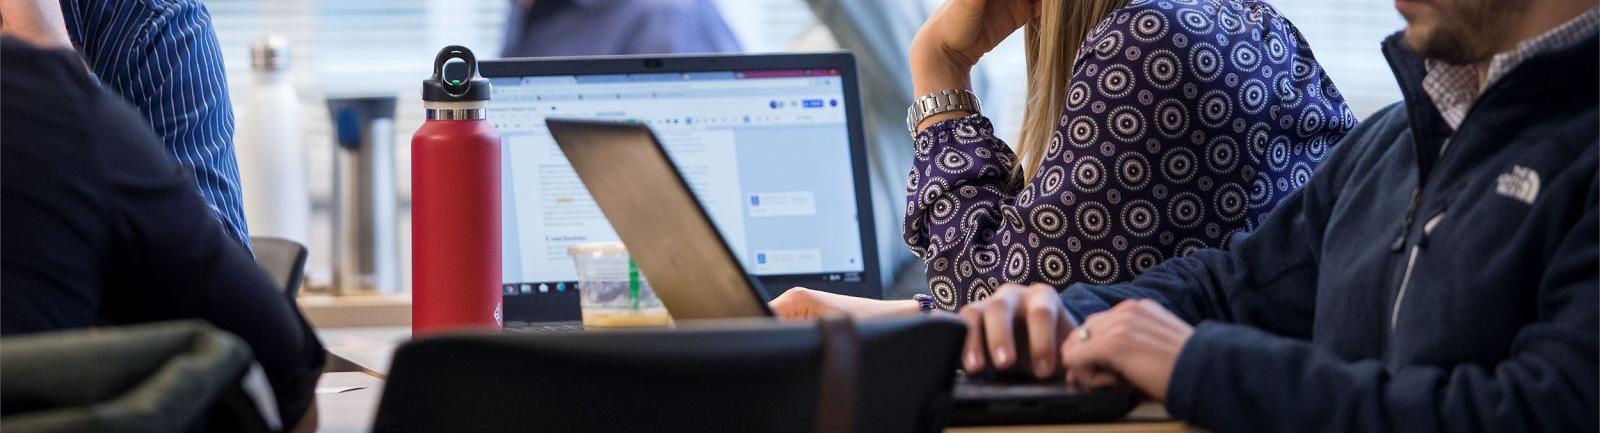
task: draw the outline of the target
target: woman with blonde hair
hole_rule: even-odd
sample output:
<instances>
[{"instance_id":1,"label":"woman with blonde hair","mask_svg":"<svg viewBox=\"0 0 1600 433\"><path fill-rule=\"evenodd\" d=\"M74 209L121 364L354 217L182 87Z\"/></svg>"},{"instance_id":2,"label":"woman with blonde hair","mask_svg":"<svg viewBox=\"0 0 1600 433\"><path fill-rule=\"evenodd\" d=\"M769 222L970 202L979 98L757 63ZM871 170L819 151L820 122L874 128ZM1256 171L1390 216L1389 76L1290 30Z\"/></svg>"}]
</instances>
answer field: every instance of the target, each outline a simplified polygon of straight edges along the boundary
<instances>
[{"instance_id":1,"label":"woman with blonde hair","mask_svg":"<svg viewBox=\"0 0 1600 433\"><path fill-rule=\"evenodd\" d=\"M1248 231L1268 211L1306 181L1322 157L1357 121L1297 30L1271 6L1259 0L950 0L933 14L915 38L910 65L918 98L907 118L914 137L915 167L909 175L904 237L911 250L924 260L931 295L912 301L875 301L796 289L772 301L780 315L796 318L839 309L859 316L956 308L985 297L1004 283L1051 285L1059 290L1078 282L1104 284L1125 281L1167 259L1200 249L1223 247L1232 234ZM1014 31L1025 26L1029 98L1016 150L997 138L970 90L969 73L976 61Z\"/></svg>"}]
</instances>

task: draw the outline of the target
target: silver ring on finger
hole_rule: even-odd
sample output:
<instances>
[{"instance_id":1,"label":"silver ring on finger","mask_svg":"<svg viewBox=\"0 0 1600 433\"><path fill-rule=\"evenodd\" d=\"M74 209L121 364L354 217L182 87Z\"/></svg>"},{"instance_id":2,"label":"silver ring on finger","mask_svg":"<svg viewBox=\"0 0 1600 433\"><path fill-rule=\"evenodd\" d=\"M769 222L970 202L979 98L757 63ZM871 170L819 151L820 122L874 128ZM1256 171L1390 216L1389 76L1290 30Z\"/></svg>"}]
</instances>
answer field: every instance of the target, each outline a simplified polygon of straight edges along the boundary
<instances>
[{"instance_id":1,"label":"silver ring on finger","mask_svg":"<svg viewBox=\"0 0 1600 433\"><path fill-rule=\"evenodd\" d=\"M1090 339L1091 335L1090 329L1085 326L1080 326L1074 333L1078 341L1084 342Z\"/></svg>"}]
</instances>

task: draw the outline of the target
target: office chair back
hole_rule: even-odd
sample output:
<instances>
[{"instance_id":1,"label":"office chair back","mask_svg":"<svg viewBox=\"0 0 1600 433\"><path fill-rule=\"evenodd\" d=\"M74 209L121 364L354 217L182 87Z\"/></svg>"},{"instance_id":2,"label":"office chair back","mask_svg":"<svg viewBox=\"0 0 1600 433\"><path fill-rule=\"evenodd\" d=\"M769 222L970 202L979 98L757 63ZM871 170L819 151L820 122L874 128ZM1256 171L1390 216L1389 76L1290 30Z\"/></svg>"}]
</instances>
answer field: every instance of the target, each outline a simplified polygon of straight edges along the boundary
<instances>
[{"instance_id":1,"label":"office chair back","mask_svg":"<svg viewBox=\"0 0 1600 433\"><path fill-rule=\"evenodd\" d=\"M774 432L935 432L943 427L964 327L952 318L918 318L850 323L831 322L783 324L767 321L716 324L670 330L594 331L577 334L449 335L412 341L397 350L375 422L374 432L644 431L659 432L751 431Z\"/></svg>"},{"instance_id":2,"label":"office chair back","mask_svg":"<svg viewBox=\"0 0 1600 433\"><path fill-rule=\"evenodd\" d=\"M297 296L303 280L304 270L308 255L307 249L300 243L288 239L262 236L250 238L257 263L284 292L288 296L292 299Z\"/></svg>"}]
</instances>

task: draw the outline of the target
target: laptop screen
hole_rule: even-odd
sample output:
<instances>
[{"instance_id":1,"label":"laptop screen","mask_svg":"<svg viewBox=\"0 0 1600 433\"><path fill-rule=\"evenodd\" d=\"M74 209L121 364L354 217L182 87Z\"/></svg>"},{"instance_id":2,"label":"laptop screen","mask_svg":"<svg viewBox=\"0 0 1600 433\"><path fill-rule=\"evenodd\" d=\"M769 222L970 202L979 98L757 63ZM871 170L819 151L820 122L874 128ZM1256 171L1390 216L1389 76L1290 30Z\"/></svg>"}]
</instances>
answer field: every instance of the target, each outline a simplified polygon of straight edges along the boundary
<instances>
[{"instance_id":1,"label":"laptop screen","mask_svg":"<svg viewBox=\"0 0 1600 433\"><path fill-rule=\"evenodd\" d=\"M865 259L847 116L843 77L837 68L588 75L548 75L492 78L493 91L488 118L502 135L503 289L510 306L510 297L573 290L577 276L567 248L574 244L619 240L545 128L545 117L641 122L651 127L742 265L764 282L773 296L792 285L860 282L863 277Z\"/></svg>"}]
</instances>

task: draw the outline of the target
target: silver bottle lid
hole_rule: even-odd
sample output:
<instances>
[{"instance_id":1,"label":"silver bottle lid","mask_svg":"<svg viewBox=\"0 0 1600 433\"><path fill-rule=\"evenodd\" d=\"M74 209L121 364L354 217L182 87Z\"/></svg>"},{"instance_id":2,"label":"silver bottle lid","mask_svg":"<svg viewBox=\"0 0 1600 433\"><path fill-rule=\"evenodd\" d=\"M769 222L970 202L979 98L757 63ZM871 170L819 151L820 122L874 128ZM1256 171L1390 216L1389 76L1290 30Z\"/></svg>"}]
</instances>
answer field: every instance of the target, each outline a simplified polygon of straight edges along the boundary
<instances>
[{"instance_id":1,"label":"silver bottle lid","mask_svg":"<svg viewBox=\"0 0 1600 433\"><path fill-rule=\"evenodd\" d=\"M288 69L291 54L288 40L278 36L265 36L254 41L251 45L251 62L253 70L262 71L271 71Z\"/></svg>"}]
</instances>

